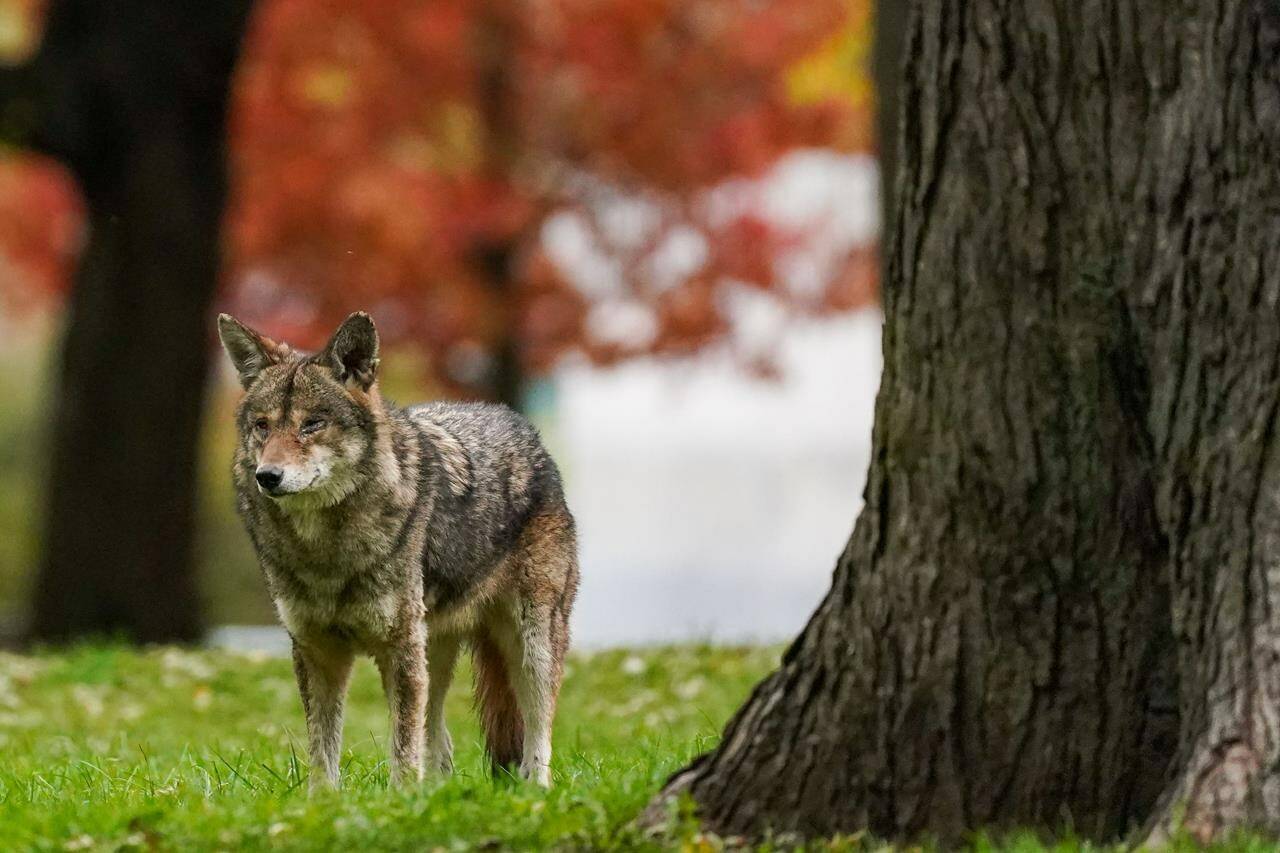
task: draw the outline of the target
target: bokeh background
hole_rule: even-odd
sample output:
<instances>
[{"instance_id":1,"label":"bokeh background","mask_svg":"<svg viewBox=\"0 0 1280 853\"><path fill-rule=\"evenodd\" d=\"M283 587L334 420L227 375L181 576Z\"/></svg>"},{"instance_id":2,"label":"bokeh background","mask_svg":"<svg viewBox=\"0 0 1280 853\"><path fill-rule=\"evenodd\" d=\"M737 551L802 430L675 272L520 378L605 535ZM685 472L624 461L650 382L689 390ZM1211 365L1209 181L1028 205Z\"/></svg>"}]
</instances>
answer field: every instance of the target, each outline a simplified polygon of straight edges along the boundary
<instances>
[{"instance_id":1,"label":"bokeh background","mask_svg":"<svg viewBox=\"0 0 1280 853\"><path fill-rule=\"evenodd\" d=\"M574 627L580 643L599 646L690 638L773 640L797 631L821 597L860 501L879 369L878 241L881 213L873 118L869 0L550 0L533 4L492 0L261 0L251 5L234 63L225 133L228 179L215 304L271 335L314 348L350 310L370 310L385 340L384 389L400 401L456 396L507 401L535 419L563 468L582 535L583 587ZM18 127L0 155L0 635L27 637L46 540L51 448L67 300L92 232L82 173L27 143ZM274 621L248 542L234 513L229 476L236 383L217 352L200 423L194 560L170 570L196 573L200 622L219 642L271 644L279 635L235 629ZM37 0L0 0L0 61L16 68L40 53L48 7ZM91 595L66 578L67 595ZM154 607L179 606L157 591Z\"/></svg>"}]
</instances>

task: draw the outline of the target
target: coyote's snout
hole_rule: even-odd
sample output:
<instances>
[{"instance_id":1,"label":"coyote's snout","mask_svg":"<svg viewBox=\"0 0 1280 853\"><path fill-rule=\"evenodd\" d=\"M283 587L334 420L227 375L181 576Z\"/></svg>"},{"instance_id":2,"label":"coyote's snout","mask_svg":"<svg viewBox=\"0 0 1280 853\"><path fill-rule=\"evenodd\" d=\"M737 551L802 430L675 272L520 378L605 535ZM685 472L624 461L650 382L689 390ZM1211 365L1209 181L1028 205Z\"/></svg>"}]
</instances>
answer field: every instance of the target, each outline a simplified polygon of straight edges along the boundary
<instances>
[{"instance_id":1,"label":"coyote's snout","mask_svg":"<svg viewBox=\"0 0 1280 853\"><path fill-rule=\"evenodd\" d=\"M527 420L503 406L443 403L401 408L383 401L377 388L379 341L371 318L358 312L346 320L319 354L307 356L257 333L225 314L219 317L219 334L246 391L236 416L240 438L233 469L240 512L256 548L269 592L293 643L294 666L308 728L313 787L337 784L345 689L355 654L371 654L379 668L392 719L391 779L398 782L421 777L424 767L441 773L452 769L452 748L444 717L444 701L459 650L470 646L476 671L476 696L494 768L518 764L522 775L546 786L550 782L551 728L568 642L568 619L578 582L575 528L555 465Z\"/></svg>"}]
</instances>

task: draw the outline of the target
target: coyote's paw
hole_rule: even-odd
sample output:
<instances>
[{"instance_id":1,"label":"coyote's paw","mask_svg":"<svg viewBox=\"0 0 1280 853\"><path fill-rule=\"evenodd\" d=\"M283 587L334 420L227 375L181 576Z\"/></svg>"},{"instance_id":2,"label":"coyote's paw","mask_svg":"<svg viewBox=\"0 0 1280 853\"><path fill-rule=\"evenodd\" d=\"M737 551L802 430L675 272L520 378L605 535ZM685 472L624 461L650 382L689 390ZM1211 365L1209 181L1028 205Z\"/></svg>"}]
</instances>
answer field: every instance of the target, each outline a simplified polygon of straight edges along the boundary
<instances>
[{"instance_id":1,"label":"coyote's paw","mask_svg":"<svg viewBox=\"0 0 1280 853\"><path fill-rule=\"evenodd\" d=\"M447 777L451 775L453 771L453 763L451 754L446 752L438 754L430 753L426 756L425 765L426 773L428 777Z\"/></svg>"},{"instance_id":2,"label":"coyote's paw","mask_svg":"<svg viewBox=\"0 0 1280 853\"><path fill-rule=\"evenodd\" d=\"M332 778L321 772L313 771L309 774L308 785L308 796L316 796L325 792L336 790L339 788L339 782L337 778Z\"/></svg>"},{"instance_id":3,"label":"coyote's paw","mask_svg":"<svg viewBox=\"0 0 1280 853\"><path fill-rule=\"evenodd\" d=\"M548 765L540 763L535 764L522 764L520 770L521 777L526 780L531 781L544 788L551 788L551 779Z\"/></svg>"},{"instance_id":4,"label":"coyote's paw","mask_svg":"<svg viewBox=\"0 0 1280 853\"><path fill-rule=\"evenodd\" d=\"M453 773L453 762L452 757L453 749L451 739L447 732L442 735L428 738L425 757L425 766L426 774L430 777L447 777Z\"/></svg>"}]
</instances>

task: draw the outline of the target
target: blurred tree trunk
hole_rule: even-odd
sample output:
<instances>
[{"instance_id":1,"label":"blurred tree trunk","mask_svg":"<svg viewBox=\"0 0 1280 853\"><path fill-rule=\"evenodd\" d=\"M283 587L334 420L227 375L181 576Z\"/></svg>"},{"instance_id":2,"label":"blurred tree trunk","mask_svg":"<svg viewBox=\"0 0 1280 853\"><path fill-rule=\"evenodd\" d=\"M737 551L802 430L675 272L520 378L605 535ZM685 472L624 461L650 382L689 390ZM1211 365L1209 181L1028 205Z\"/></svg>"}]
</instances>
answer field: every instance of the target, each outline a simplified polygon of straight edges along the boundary
<instances>
[{"instance_id":1,"label":"blurred tree trunk","mask_svg":"<svg viewBox=\"0 0 1280 853\"><path fill-rule=\"evenodd\" d=\"M518 7L509 0L484 0L484 11L472 46L477 58L480 114L484 130L483 153L486 178L497 186L515 182L520 159L521 135L517 86L512 65L518 55ZM477 252L477 267L498 298L498 310L502 312L500 337L494 344L485 394L491 400L503 403L518 411L522 410L526 377L520 351L518 321L517 266L523 235L514 234L492 240Z\"/></svg>"},{"instance_id":2,"label":"blurred tree trunk","mask_svg":"<svg viewBox=\"0 0 1280 853\"><path fill-rule=\"evenodd\" d=\"M225 119L231 76L250 4L247 0L208 2L57 0L50 5L42 47L28 67L8 73L6 110L32 145L61 159L75 174L89 209L89 235L69 300L60 381L53 397L52 444L43 558L36 590L33 636L55 641L90 634L122 634L140 641L192 640L201 627L192 563L193 514L196 497L196 452L208 364L209 314L217 277L220 221L225 193Z\"/></svg>"},{"instance_id":3,"label":"blurred tree trunk","mask_svg":"<svg viewBox=\"0 0 1280 853\"><path fill-rule=\"evenodd\" d=\"M520 353L517 308L515 260L518 256L519 244L515 239L486 246L481 252L479 262L489 284L498 295L500 308L503 313L501 335L495 346L484 392L487 399L507 405L517 411L523 411L526 376Z\"/></svg>"},{"instance_id":4,"label":"blurred tree trunk","mask_svg":"<svg viewBox=\"0 0 1280 853\"><path fill-rule=\"evenodd\" d=\"M891 232L885 298L884 363L865 504L826 598L786 655L729 724L719 747L674 776L648 815L654 821L674 793L690 794L705 825L722 833L758 835L767 828L816 835L862 830L894 839L932 834L953 842L974 828L1067 828L1086 838L1112 838L1137 827L1159 840L1178 824L1203 841L1239 827L1280 832L1280 453L1280 206L1280 6L1259 0L1219 2L915 0L906 42L900 208Z\"/></svg>"}]
</instances>

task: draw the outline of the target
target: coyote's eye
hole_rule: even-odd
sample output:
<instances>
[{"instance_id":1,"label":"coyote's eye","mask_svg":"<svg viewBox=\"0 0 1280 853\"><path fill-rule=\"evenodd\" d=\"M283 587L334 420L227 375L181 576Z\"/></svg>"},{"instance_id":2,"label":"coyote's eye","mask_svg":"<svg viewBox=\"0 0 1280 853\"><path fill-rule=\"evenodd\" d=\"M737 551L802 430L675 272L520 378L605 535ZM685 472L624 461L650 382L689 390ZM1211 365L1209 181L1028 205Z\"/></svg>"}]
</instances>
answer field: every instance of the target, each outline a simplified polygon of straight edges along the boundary
<instances>
[{"instance_id":1,"label":"coyote's eye","mask_svg":"<svg viewBox=\"0 0 1280 853\"><path fill-rule=\"evenodd\" d=\"M265 418L259 418L255 423L253 428L256 435L260 437L265 437L269 431L269 421Z\"/></svg>"},{"instance_id":2,"label":"coyote's eye","mask_svg":"<svg viewBox=\"0 0 1280 853\"><path fill-rule=\"evenodd\" d=\"M324 428L327 422L324 418L318 417L311 417L304 421L301 427L302 434L312 434Z\"/></svg>"}]
</instances>

